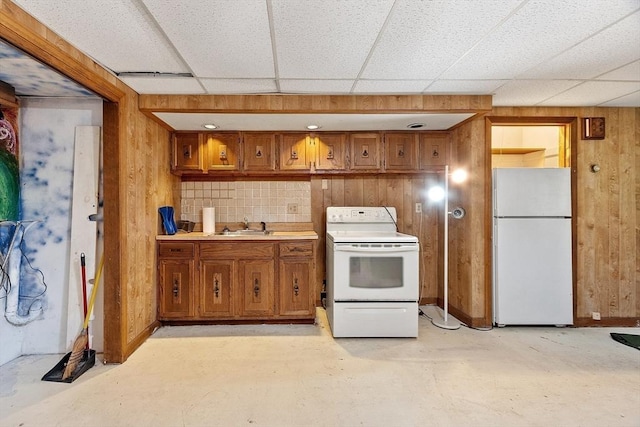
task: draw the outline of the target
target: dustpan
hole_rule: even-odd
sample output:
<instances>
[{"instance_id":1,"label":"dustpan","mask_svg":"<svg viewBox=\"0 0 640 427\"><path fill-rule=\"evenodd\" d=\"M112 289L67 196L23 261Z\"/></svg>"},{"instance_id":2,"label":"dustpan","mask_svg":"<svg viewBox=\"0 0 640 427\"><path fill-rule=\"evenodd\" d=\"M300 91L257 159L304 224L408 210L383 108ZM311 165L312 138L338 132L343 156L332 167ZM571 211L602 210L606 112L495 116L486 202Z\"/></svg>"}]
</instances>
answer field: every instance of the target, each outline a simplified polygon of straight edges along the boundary
<instances>
[{"instance_id":1,"label":"dustpan","mask_svg":"<svg viewBox=\"0 0 640 427\"><path fill-rule=\"evenodd\" d=\"M71 383L89 369L95 365L95 350L89 349L87 337L88 323L95 300L97 294L97 290L104 261L104 255L100 262L92 291L88 309L85 308L85 318L81 333L75 341L73 350L65 355L53 368L42 377L42 381L47 381ZM83 283L85 278L84 273L84 253L81 257L81 262L83 269ZM84 288L82 293L86 295Z\"/></svg>"},{"instance_id":2,"label":"dustpan","mask_svg":"<svg viewBox=\"0 0 640 427\"><path fill-rule=\"evenodd\" d=\"M64 371L72 352L67 353L53 368L42 377L43 381L71 383L89 369L95 365L95 361L96 351L91 349L87 350L84 350L82 357L77 366L71 375L65 379L62 379Z\"/></svg>"}]
</instances>

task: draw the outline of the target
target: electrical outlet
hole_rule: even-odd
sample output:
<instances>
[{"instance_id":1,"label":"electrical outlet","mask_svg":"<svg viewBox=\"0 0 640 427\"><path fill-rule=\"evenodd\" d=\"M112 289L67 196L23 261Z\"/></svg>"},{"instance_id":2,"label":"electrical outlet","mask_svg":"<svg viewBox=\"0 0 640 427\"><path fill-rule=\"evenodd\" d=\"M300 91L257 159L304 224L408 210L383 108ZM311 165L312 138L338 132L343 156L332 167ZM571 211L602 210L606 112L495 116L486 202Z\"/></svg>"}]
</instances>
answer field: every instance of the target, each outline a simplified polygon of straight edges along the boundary
<instances>
[{"instance_id":1,"label":"electrical outlet","mask_svg":"<svg viewBox=\"0 0 640 427\"><path fill-rule=\"evenodd\" d=\"M326 179L322 179L321 182L321 186L323 190L327 190L328 188L328 180Z\"/></svg>"},{"instance_id":2,"label":"electrical outlet","mask_svg":"<svg viewBox=\"0 0 640 427\"><path fill-rule=\"evenodd\" d=\"M415 203L415 213L422 213L422 204L420 203Z\"/></svg>"},{"instance_id":3,"label":"electrical outlet","mask_svg":"<svg viewBox=\"0 0 640 427\"><path fill-rule=\"evenodd\" d=\"M287 213L292 214L297 214L298 212L298 204L296 203L289 203L287 206Z\"/></svg>"},{"instance_id":4,"label":"electrical outlet","mask_svg":"<svg viewBox=\"0 0 640 427\"><path fill-rule=\"evenodd\" d=\"M597 320L597 321L601 320L601 317L600 312L592 312L592 318L593 320Z\"/></svg>"}]
</instances>

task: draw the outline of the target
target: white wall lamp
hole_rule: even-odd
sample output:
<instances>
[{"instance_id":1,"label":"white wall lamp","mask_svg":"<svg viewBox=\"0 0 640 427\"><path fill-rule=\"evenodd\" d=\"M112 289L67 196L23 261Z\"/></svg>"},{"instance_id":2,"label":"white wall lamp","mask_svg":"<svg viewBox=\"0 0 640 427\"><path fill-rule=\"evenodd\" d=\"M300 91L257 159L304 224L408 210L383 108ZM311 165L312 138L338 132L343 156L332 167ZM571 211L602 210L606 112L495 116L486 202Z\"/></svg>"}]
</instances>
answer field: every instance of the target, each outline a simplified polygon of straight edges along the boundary
<instances>
[{"instance_id":1,"label":"white wall lamp","mask_svg":"<svg viewBox=\"0 0 640 427\"><path fill-rule=\"evenodd\" d=\"M445 180L444 189L441 187L433 187L428 190L428 197L434 201L443 201L444 207L444 232L443 277L444 307L441 313L438 307L437 314L431 317L431 322L436 326L445 329L458 329L461 325L458 320L449 315L448 310L448 219L449 215L456 219L462 219L466 213L463 208L457 207L449 212L449 179L455 183L460 183L466 181L468 175L466 171L462 169L458 169L451 173L449 171L449 166L445 165Z\"/></svg>"}]
</instances>

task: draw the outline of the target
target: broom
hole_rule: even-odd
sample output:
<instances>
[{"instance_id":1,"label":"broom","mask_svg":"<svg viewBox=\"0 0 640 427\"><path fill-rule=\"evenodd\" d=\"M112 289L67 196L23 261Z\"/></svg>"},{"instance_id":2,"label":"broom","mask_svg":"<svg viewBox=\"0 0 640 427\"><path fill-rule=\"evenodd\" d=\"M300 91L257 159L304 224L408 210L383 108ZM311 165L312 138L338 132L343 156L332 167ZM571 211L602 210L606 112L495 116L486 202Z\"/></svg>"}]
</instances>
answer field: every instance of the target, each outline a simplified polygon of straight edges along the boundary
<instances>
[{"instance_id":1,"label":"broom","mask_svg":"<svg viewBox=\"0 0 640 427\"><path fill-rule=\"evenodd\" d=\"M71 376L77 367L82 358L84 351L88 344L88 325L92 310L94 305L101 274L104 262L104 256L102 256L100 262L96 275L89 303L88 309L86 313L82 329L80 333L73 344L72 351L69 358L62 376L62 380L64 380Z\"/></svg>"}]
</instances>

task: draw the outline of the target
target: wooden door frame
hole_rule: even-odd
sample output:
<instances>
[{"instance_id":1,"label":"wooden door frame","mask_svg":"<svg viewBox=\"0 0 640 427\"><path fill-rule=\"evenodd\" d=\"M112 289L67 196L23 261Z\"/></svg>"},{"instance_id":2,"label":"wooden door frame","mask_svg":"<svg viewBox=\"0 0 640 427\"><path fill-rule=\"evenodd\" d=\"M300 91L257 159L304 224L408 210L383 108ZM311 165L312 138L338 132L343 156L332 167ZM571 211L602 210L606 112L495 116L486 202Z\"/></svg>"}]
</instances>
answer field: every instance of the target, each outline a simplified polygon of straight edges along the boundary
<instances>
[{"instance_id":1,"label":"wooden door frame","mask_svg":"<svg viewBox=\"0 0 640 427\"><path fill-rule=\"evenodd\" d=\"M576 324L577 295L577 166L578 117L557 117L547 116L543 117L533 116L485 116L485 147L488 155L491 159L492 133L492 126L561 126L568 130L568 135L565 134L565 143L569 143L569 165L570 169L572 198L571 203L572 214L571 221L572 243L572 287L573 323ZM485 314L493 322L493 228L492 211L487 214L487 228L491 237L487 242L485 248L491 260L487 276L492 279L485 282L485 292L488 296L485 300ZM492 186L492 169L491 162L487 172L488 184Z\"/></svg>"}]
</instances>

